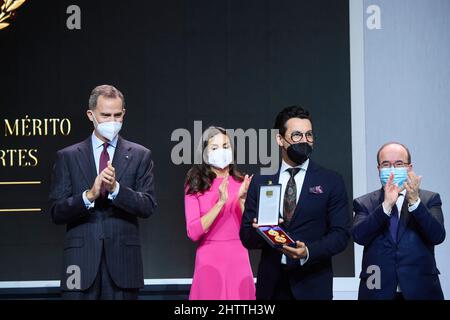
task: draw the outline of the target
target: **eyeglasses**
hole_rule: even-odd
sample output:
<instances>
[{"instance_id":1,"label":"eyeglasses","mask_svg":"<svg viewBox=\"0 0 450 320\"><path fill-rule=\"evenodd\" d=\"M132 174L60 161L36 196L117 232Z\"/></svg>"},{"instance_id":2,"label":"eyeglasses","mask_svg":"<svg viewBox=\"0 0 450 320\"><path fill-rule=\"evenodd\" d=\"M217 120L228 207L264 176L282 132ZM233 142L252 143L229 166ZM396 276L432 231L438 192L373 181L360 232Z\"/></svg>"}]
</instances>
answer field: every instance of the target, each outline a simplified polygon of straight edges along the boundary
<instances>
[{"instance_id":1,"label":"eyeglasses","mask_svg":"<svg viewBox=\"0 0 450 320\"><path fill-rule=\"evenodd\" d=\"M313 130L311 130L304 133L297 131L292 132L290 137L293 142L296 143L300 142L303 138L305 136L306 141L311 143L312 142L314 141L314 135L312 131Z\"/></svg>"},{"instance_id":2,"label":"eyeglasses","mask_svg":"<svg viewBox=\"0 0 450 320\"><path fill-rule=\"evenodd\" d=\"M398 160L400 161L396 161L392 164L391 162L387 161L383 161L379 166L382 168L390 168L392 165L395 168L400 168L405 167L411 164L409 163L405 163L405 162Z\"/></svg>"}]
</instances>

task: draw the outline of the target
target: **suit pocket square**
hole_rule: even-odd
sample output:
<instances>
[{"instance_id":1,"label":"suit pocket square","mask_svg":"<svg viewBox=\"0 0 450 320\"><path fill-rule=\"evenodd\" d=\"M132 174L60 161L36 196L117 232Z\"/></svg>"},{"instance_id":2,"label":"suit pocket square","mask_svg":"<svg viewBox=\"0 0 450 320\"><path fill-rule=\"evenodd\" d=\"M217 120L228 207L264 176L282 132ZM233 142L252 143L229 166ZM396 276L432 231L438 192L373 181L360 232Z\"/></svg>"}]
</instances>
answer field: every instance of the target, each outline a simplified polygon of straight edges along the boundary
<instances>
[{"instance_id":1,"label":"suit pocket square","mask_svg":"<svg viewBox=\"0 0 450 320\"><path fill-rule=\"evenodd\" d=\"M323 194L324 192L322 186L319 185L319 186L310 187L309 189L309 193L318 194Z\"/></svg>"}]
</instances>

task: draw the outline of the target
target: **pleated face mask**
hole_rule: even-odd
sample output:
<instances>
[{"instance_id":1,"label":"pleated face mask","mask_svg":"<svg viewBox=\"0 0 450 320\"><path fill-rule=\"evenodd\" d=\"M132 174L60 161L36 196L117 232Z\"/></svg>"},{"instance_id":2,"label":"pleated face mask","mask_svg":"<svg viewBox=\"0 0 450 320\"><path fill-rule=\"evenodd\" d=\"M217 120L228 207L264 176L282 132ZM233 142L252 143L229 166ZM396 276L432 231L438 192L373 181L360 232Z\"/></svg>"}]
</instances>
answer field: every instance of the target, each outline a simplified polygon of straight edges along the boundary
<instances>
[{"instance_id":1,"label":"pleated face mask","mask_svg":"<svg viewBox=\"0 0 450 320\"><path fill-rule=\"evenodd\" d=\"M395 184L399 187L402 188L404 183L407 181L408 174L407 169L406 167L402 167L400 168L384 168L380 169L380 180L382 185L384 186L388 183L387 182L389 179L391 172L393 172L394 176L393 180L393 184Z\"/></svg>"}]
</instances>

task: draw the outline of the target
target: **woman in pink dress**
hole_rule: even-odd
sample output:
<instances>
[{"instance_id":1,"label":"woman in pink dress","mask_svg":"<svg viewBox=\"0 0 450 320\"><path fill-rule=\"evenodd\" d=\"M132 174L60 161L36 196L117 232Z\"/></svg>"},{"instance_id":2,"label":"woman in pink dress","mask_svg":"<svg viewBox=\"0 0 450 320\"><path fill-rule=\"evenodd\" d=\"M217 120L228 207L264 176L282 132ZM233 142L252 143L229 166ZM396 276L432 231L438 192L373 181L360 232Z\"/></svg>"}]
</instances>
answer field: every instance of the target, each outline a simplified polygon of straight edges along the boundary
<instances>
[{"instance_id":1,"label":"woman in pink dress","mask_svg":"<svg viewBox=\"0 0 450 320\"><path fill-rule=\"evenodd\" d=\"M225 129L218 127L209 127L204 133L197 152L197 157L202 157L202 163L194 166L188 171L185 188L185 210L187 233L190 239L198 243L195 262L195 267L189 300L255 300L255 286L247 249L243 247L239 235L243 209L248 187L251 179L247 175L243 177L232 163L233 155L230 140L226 133Z\"/></svg>"}]
</instances>

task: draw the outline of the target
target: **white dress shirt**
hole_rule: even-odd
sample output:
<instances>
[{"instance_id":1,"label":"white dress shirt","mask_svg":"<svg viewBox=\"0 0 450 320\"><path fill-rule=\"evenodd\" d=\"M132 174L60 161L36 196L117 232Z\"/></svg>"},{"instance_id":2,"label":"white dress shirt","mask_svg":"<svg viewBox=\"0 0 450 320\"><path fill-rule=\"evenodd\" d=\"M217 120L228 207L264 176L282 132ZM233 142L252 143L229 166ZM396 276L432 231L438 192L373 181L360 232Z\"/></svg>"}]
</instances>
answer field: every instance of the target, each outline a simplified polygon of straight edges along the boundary
<instances>
[{"instance_id":1,"label":"white dress shirt","mask_svg":"<svg viewBox=\"0 0 450 320\"><path fill-rule=\"evenodd\" d=\"M289 165L283 160L282 161L280 169L279 182L282 186L281 191L280 208L280 212L283 213L284 211L284 196L287 184L291 176L287 169L294 168ZM302 188L306 173L309 163L309 158L303 164L295 167L296 168L300 168L300 170L294 177L296 185L296 202L298 202ZM300 259L300 264L303 266L307 261L309 257L309 253L306 247L306 252L307 254L305 258ZM281 261L282 264L286 264L286 257L283 253Z\"/></svg>"},{"instance_id":2,"label":"white dress shirt","mask_svg":"<svg viewBox=\"0 0 450 320\"><path fill-rule=\"evenodd\" d=\"M399 214L399 218L400 220L401 212L403 204L406 194L406 189L401 192L400 193L398 198L396 202L397 209ZM408 211L411 212L413 211L419 206L420 202L420 197L417 202L410 206L408 206ZM392 209L388 210L384 207L384 203L382 204L384 213L390 217Z\"/></svg>"}]
</instances>

